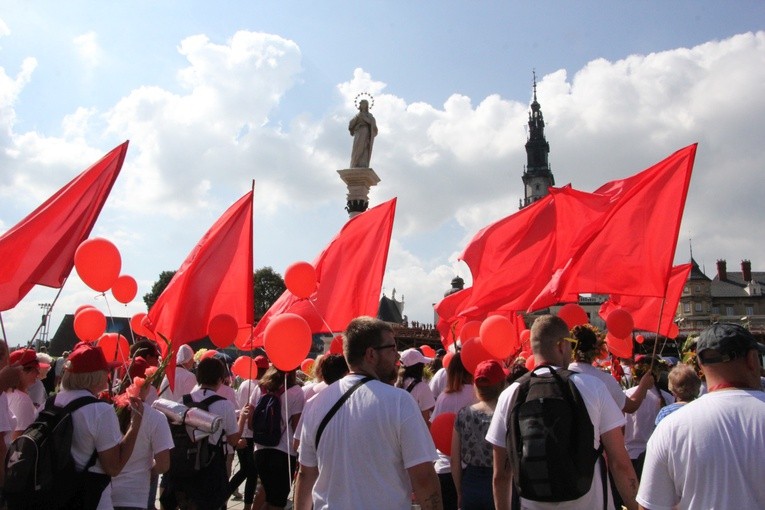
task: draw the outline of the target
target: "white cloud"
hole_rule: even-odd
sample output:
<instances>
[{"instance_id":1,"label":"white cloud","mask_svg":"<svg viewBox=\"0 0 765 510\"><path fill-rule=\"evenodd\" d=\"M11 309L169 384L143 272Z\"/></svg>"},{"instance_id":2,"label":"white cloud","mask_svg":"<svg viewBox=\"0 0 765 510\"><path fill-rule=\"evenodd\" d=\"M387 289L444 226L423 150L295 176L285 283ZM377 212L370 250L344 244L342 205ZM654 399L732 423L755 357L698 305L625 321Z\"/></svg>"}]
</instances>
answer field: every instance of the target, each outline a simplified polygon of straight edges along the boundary
<instances>
[{"instance_id":1,"label":"white cloud","mask_svg":"<svg viewBox=\"0 0 765 510\"><path fill-rule=\"evenodd\" d=\"M96 33L92 31L76 36L72 41L78 56L87 68L91 69L99 66L103 59L103 51L98 42L98 37Z\"/></svg>"}]
</instances>

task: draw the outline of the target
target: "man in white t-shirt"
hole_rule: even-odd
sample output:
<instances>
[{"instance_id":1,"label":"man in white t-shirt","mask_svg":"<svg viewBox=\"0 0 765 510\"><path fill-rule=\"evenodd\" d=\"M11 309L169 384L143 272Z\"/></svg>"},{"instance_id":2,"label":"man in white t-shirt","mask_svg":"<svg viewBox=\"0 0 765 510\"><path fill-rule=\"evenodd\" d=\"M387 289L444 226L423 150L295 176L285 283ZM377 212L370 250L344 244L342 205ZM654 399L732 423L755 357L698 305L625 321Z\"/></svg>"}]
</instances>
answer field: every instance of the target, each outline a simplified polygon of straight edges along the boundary
<instances>
[{"instance_id":1,"label":"man in white t-shirt","mask_svg":"<svg viewBox=\"0 0 765 510\"><path fill-rule=\"evenodd\" d=\"M760 388L760 356L765 350L746 329L736 324L715 324L701 332L697 345L697 358L708 383L708 393L684 406L661 421L648 443L641 484L637 499L643 509L671 509L722 508L726 509L765 508L765 487L762 468L765 457L765 394Z\"/></svg>"},{"instance_id":2,"label":"man in white t-shirt","mask_svg":"<svg viewBox=\"0 0 765 510\"><path fill-rule=\"evenodd\" d=\"M573 374L571 378L582 397L594 429L594 449L602 444L608 459L608 467L614 478L618 489L629 509L638 508L635 499L638 483L631 463L624 446L624 441L621 428L625 423L623 415L601 382L585 374ZM508 510L511 506L511 487L512 473L509 465L506 439L508 417L515 403L515 396L520 385L516 382L503 391L499 398L486 438L494 447L494 497L496 510ZM531 346L538 365L550 365L556 368L567 366L571 358L573 339L568 338L569 330L565 322L557 316L545 315L536 319L531 329ZM521 499L521 506L525 509L589 509L602 508L605 500L609 509L613 508L612 496L603 494L604 485L608 488L601 477L601 469L598 460L595 464L590 490L583 496L572 501L549 503ZM547 368L536 369L537 375L546 376Z\"/></svg>"},{"instance_id":3,"label":"man in white t-shirt","mask_svg":"<svg viewBox=\"0 0 765 510\"><path fill-rule=\"evenodd\" d=\"M196 377L191 371L194 365L194 350L189 346L185 344L180 346L176 355L176 365L174 381L174 389L170 389L167 376L163 377L159 390L159 397L181 403L183 395L191 393L196 384Z\"/></svg>"},{"instance_id":4,"label":"man in white t-shirt","mask_svg":"<svg viewBox=\"0 0 765 510\"><path fill-rule=\"evenodd\" d=\"M316 396L309 412L305 413L299 448L300 469L295 490L295 510L310 510L374 508L380 510L410 508L412 490L421 509L442 509L439 481L432 466L437 454L430 435L415 400L405 391L382 382L394 380L397 370L398 350L391 325L370 317L359 317L350 322L344 336L344 354L351 371L349 375L330 385ZM360 386L336 412L324 429L317 447L316 440L319 425L332 407L351 387L365 376L372 379Z\"/></svg>"}]
</instances>

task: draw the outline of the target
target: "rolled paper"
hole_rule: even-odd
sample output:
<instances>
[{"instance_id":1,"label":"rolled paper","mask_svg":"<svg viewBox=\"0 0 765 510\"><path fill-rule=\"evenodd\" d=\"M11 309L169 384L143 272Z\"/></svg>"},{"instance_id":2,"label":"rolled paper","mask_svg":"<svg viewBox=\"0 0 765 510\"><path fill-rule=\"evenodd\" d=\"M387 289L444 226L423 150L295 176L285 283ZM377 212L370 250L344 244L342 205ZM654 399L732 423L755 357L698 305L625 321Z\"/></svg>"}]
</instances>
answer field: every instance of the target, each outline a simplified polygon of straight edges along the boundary
<instances>
[{"instance_id":1,"label":"rolled paper","mask_svg":"<svg viewBox=\"0 0 765 510\"><path fill-rule=\"evenodd\" d=\"M222 419L221 417L198 408L189 408L183 404L166 399L160 398L152 402L152 407L166 415L171 423L185 425L193 430L195 440L200 438L204 435L215 433L219 430L222 424Z\"/></svg>"},{"instance_id":2,"label":"rolled paper","mask_svg":"<svg viewBox=\"0 0 765 510\"><path fill-rule=\"evenodd\" d=\"M183 422L184 415L188 409L185 405L168 399L158 398L152 403L152 407L167 416L170 422L174 424L182 424Z\"/></svg>"}]
</instances>

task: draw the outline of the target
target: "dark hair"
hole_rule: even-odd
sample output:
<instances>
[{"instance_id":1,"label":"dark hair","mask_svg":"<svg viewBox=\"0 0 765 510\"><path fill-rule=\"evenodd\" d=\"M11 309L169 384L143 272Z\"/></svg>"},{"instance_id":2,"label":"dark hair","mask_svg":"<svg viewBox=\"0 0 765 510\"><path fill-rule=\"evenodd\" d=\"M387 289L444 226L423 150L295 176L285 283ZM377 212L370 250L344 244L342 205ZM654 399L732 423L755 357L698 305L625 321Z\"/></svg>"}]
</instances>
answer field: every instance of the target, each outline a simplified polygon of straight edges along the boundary
<instances>
[{"instance_id":1,"label":"dark hair","mask_svg":"<svg viewBox=\"0 0 765 510\"><path fill-rule=\"evenodd\" d=\"M197 382L199 385L210 386L214 386L223 381L226 376L226 368L224 364L221 360L214 357L211 357L204 359L198 364L196 374Z\"/></svg>"},{"instance_id":2,"label":"dark hair","mask_svg":"<svg viewBox=\"0 0 765 510\"><path fill-rule=\"evenodd\" d=\"M288 372L281 371L272 365L265 373L259 382L260 386L264 388L266 391L275 392L284 387L285 375L287 380L287 389L297 385L296 370Z\"/></svg>"},{"instance_id":3,"label":"dark hair","mask_svg":"<svg viewBox=\"0 0 765 510\"><path fill-rule=\"evenodd\" d=\"M323 357L323 361L321 365L321 373L323 381L327 384L331 384L343 377L349 372L349 368L343 356L339 354L328 354Z\"/></svg>"},{"instance_id":4,"label":"dark hair","mask_svg":"<svg viewBox=\"0 0 765 510\"><path fill-rule=\"evenodd\" d=\"M503 380L498 383L493 385L485 386L475 385L475 391L480 401L485 402L496 402L499 396L502 392L506 386L506 382L507 381Z\"/></svg>"},{"instance_id":5,"label":"dark hair","mask_svg":"<svg viewBox=\"0 0 765 510\"><path fill-rule=\"evenodd\" d=\"M370 347L377 347L381 345L383 332L388 332L393 333L392 327L387 323L380 320L367 316L361 316L352 320L349 324L343 336L343 345L344 355L349 366L357 365L362 361L367 351Z\"/></svg>"},{"instance_id":6,"label":"dark hair","mask_svg":"<svg viewBox=\"0 0 765 510\"><path fill-rule=\"evenodd\" d=\"M444 392L449 393L459 392L465 384L472 384L473 380L472 376L464 366L461 360L461 354L457 351L453 356L446 370L447 372L447 383Z\"/></svg>"},{"instance_id":7,"label":"dark hair","mask_svg":"<svg viewBox=\"0 0 765 510\"><path fill-rule=\"evenodd\" d=\"M511 383L530 371L524 366L526 365L519 363L513 363L510 368L510 370L506 380L509 385Z\"/></svg>"},{"instance_id":8,"label":"dark hair","mask_svg":"<svg viewBox=\"0 0 765 510\"><path fill-rule=\"evenodd\" d=\"M597 331L590 324L576 325L571 331L572 337L578 341L574 355L576 360L579 361L590 363L596 359L603 349L604 342L598 338Z\"/></svg>"},{"instance_id":9,"label":"dark hair","mask_svg":"<svg viewBox=\"0 0 765 510\"><path fill-rule=\"evenodd\" d=\"M142 340L133 344L130 348L130 356L133 357L141 356L145 358L148 356L160 357L160 352L158 346L154 343L148 340Z\"/></svg>"},{"instance_id":10,"label":"dark hair","mask_svg":"<svg viewBox=\"0 0 765 510\"><path fill-rule=\"evenodd\" d=\"M405 367L402 366L397 380L395 386L400 388L404 388L404 380L408 378L413 379L415 383L421 382L423 378L424 367L425 367L424 363L418 363Z\"/></svg>"}]
</instances>

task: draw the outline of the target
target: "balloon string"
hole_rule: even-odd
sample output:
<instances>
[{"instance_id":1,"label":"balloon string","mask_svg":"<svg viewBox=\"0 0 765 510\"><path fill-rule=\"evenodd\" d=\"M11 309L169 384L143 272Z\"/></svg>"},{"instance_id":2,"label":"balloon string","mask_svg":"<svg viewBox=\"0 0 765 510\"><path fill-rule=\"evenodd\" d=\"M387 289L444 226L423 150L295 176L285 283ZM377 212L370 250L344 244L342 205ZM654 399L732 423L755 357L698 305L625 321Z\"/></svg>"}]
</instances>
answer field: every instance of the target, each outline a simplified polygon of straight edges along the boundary
<instances>
[{"instance_id":1,"label":"balloon string","mask_svg":"<svg viewBox=\"0 0 765 510\"><path fill-rule=\"evenodd\" d=\"M290 446L292 441L290 424L289 419L289 400L287 383L288 377L288 372L284 372L284 388L285 410L286 438L286 446L288 459L288 470L287 474L288 480L288 484L291 485L292 481L291 456L290 454L291 450Z\"/></svg>"},{"instance_id":2,"label":"balloon string","mask_svg":"<svg viewBox=\"0 0 765 510\"><path fill-rule=\"evenodd\" d=\"M322 315L318 310L314 304L310 299L311 298L307 298L307 300L321 320L322 320L322 322L329 332L331 336L335 337L335 333L332 330L332 329L327 323Z\"/></svg>"}]
</instances>

